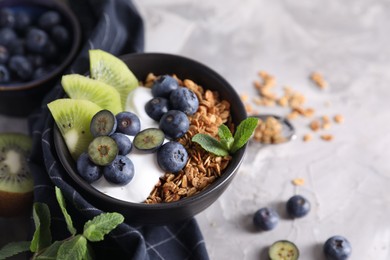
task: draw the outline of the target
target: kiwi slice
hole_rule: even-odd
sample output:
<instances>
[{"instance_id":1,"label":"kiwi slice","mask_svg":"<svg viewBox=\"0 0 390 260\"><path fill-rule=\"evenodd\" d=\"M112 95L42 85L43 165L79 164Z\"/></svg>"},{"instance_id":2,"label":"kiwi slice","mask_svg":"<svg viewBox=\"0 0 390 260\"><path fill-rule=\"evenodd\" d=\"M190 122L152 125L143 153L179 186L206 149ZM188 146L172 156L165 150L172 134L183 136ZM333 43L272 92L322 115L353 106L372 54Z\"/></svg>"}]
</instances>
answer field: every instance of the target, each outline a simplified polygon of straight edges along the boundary
<instances>
[{"instance_id":1,"label":"kiwi slice","mask_svg":"<svg viewBox=\"0 0 390 260\"><path fill-rule=\"evenodd\" d=\"M270 247L268 253L270 260L297 260L299 257L299 252L298 248L293 242L286 240L281 240L274 242Z\"/></svg>"},{"instance_id":2,"label":"kiwi slice","mask_svg":"<svg viewBox=\"0 0 390 260\"><path fill-rule=\"evenodd\" d=\"M148 128L144 130L143 130L136 134L136 135L133 140L133 144L138 150L146 152L152 152L156 151L159 147L161 147L164 141L165 135L163 131L157 128Z\"/></svg>"},{"instance_id":3,"label":"kiwi slice","mask_svg":"<svg viewBox=\"0 0 390 260\"><path fill-rule=\"evenodd\" d=\"M114 139L108 136L99 136L95 138L94 138L92 142L89 144L88 149L88 154L91 161L97 165L103 166L108 165L112 162L113 162L118 153L119 150L117 144Z\"/></svg>"},{"instance_id":4,"label":"kiwi slice","mask_svg":"<svg viewBox=\"0 0 390 260\"><path fill-rule=\"evenodd\" d=\"M108 136L112 134L116 131L117 125L117 121L115 115L110 111L105 109L100 111L94 115L91 121L90 128L91 132L94 137L107 135Z\"/></svg>"},{"instance_id":5,"label":"kiwi slice","mask_svg":"<svg viewBox=\"0 0 390 260\"><path fill-rule=\"evenodd\" d=\"M90 131L90 123L92 118L98 111L102 110L101 107L88 100L64 98L55 100L49 103L48 107L63 137L69 151L73 159L77 160L81 153L87 151L88 145L94 139Z\"/></svg>"},{"instance_id":6,"label":"kiwi slice","mask_svg":"<svg viewBox=\"0 0 390 260\"><path fill-rule=\"evenodd\" d=\"M132 72L123 61L111 54L102 50L89 50L90 64L90 72L92 78L103 82L116 88L120 94L121 98L121 104L123 108L125 107L127 98L129 93L138 86L138 80Z\"/></svg>"},{"instance_id":7,"label":"kiwi slice","mask_svg":"<svg viewBox=\"0 0 390 260\"><path fill-rule=\"evenodd\" d=\"M70 74L62 77L62 81L61 82L64 90L70 98L75 99L85 99L91 101L95 103L104 109L110 110L112 113L116 114L124 110L121 104L121 100L119 92L113 87L103 82L89 78L88 77L76 74Z\"/></svg>"},{"instance_id":8,"label":"kiwi slice","mask_svg":"<svg viewBox=\"0 0 390 260\"><path fill-rule=\"evenodd\" d=\"M0 134L0 217L13 217L27 214L31 208L33 200L33 178L28 166L27 159L31 151L32 141L30 137L24 134L9 133Z\"/></svg>"}]
</instances>

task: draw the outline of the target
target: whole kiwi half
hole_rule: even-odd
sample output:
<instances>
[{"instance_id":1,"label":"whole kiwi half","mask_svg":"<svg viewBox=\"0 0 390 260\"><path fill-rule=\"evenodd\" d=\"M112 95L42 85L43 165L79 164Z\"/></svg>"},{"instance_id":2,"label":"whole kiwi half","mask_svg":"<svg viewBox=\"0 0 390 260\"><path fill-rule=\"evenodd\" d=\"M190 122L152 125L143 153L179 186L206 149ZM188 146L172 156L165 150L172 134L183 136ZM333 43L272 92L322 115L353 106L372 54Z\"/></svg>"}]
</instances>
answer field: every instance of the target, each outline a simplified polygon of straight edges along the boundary
<instances>
[{"instance_id":1,"label":"whole kiwi half","mask_svg":"<svg viewBox=\"0 0 390 260\"><path fill-rule=\"evenodd\" d=\"M33 200L33 178L28 166L27 159L31 152L32 142L31 138L27 135L14 133L2 133L0 136L0 217L12 217L26 215L30 212Z\"/></svg>"}]
</instances>

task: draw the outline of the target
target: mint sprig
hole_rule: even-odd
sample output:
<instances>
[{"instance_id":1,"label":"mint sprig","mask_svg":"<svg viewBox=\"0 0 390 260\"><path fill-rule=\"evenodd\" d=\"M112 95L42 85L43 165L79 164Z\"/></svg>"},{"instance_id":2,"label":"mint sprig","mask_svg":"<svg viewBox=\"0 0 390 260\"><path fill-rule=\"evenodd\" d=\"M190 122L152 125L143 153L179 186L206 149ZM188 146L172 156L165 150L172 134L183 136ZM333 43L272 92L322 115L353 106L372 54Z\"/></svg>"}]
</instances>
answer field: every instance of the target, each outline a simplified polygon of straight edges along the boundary
<instances>
[{"instance_id":1,"label":"mint sprig","mask_svg":"<svg viewBox=\"0 0 390 260\"><path fill-rule=\"evenodd\" d=\"M197 143L205 150L218 156L225 156L237 152L240 148L244 146L252 135L258 124L258 119L253 117L248 117L239 124L235 133L233 136L230 130L227 126L223 124L219 126L218 131L219 140L207 134L197 133L192 139L193 142Z\"/></svg>"},{"instance_id":2,"label":"mint sprig","mask_svg":"<svg viewBox=\"0 0 390 260\"><path fill-rule=\"evenodd\" d=\"M32 241L11 242L0 249L0 260L25 252L30 251L34 253L32 257L33 260L46 259L69 259L73 260L92 259L93 253L89 242L95 242L104 240L104 236L109 233L124 221L124 217L118 213L103 213L86 222L82 234L77 234L77 230L74 228L72 220L66 209L65 199L60 189L57 186L55 189L56 197L67 224L67 228L71 235L67 238L63 240L53 242L50 229L51 218L50 211L47 205L43 203L34 203L33 208L33 217L35 225L35 230Z\"/></svg>"}]
</instances>

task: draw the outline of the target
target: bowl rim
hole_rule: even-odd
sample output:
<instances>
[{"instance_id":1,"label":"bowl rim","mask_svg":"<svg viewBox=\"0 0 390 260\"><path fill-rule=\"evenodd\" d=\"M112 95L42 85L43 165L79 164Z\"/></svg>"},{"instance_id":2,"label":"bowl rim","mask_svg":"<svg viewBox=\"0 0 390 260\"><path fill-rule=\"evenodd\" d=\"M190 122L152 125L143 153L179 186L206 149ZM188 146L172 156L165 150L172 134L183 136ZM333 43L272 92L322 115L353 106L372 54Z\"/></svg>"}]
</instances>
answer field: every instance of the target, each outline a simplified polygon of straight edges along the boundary
<instances>
[{"instance_id":1,"label":"bowl rim","mask_svg":"<svg viewBox=\"0 0 390 260\"><path fill-rule=\"evenodd\" d=\"M237 151L228 167L230 174L223 174L212 183L200 192L189 197L185 197L173 202L164 202L152 204L148 204L143 202L138 203L121 200L110 196L100 191L85 181L77 174L73 170L75 165L71 165L70 161L74 161L68 158L72 158L66 147L65 143L59 129L53 119L53 135L55 150L60 161L66 172L73 180L78 185L94 197L98 199L102 199L109 203L117 205L121 207L131 207L143 210L173 209L187 205L191 205L195 201L201 201L207 197L210 192L217 190L223 187L225 183L230 181L234 177L244 158L247 146L247 144ZM240 100L238 93L235 90L222 76L209 67L201 63L190 58L175 54L156 52L149 52L147 53L137 53L125 54L118 57L122 60L129 57L145 56L146 57L158 56L160 57L180 59L193 64L207 70L210 75L214 77L224 85L231 89L235 99ZM238 104L234 104L240 109L239 114L243 114L246 118L246 111L242 102ZM64 144L65 151L61 150L60 143ZM67 171L71 169L71 174Z\"/></svg>"},{"instance_id":2,"label":"bowl rim","mask_svg":"<svg viewBox=\"0 0 390 260\"><path fill-rule=\"evenodd\" d=\"M62 16L66 18L72 31L72 36L73 38L72 45L65 59L52 71L44 77L26 82L14 83L16 84L2 85L0 83L0 91L8 92L24 90L28 90L36 87L40 87L44 83L56 77L58 73L64 70L71 62L76 55L79 49L81 41L81 28L79 22L77 18L71 9L64 3L57 0L37 0L33 1L19 0L4 0L0 2L0 8L8 7L23 6L34 6L47 9L54 8L61 13Z\"/></svg>"}]
</instances>

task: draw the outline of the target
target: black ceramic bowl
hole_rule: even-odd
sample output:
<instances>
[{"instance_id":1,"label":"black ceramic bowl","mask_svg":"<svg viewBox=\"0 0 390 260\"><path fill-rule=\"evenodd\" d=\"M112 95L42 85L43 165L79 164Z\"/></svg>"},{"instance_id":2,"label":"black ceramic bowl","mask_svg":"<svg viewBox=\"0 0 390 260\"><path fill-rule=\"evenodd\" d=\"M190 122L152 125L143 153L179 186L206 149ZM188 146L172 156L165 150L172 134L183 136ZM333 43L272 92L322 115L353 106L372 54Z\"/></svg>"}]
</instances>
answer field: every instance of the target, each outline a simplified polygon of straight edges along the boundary
<instances>
[{"instance_id":1,"label":"black ceramic bowl","mask_svg":"<svg viewBox=\"0 0 390 260\"><path fill-rule=\"evenodd\" d=\"M0 9L6 7L16 12L23 11L29 14L35 19L48 10L55 10L61 15L62 23L69 31L71 43L64 54L62 60L48 73L41 77L31 81L7 84L0 84L0 113L11 116L26 116L39 106L44 96L61 76L62 73L75 57L79 49L81 38L81 30L77 19L73 13L62 1L56 0L2 0L0 3Z\"/></svg>"},{"instance_id":2,"label":"black ceramic bowl","mask_svg":"<svg viewBox=\"0 0 390 260\"><path fill-rule=\"evenodd\" d=\"M55 128L54 135L54 142L60 161L65 169L78 186L80 192L93 205L103 210L119 212L125 216L127 222L139 224L155 224L159 225L166 224L186 219L191 217L202 211L212 204L221 195L231 182L243 159L246 146L241 149L234 155L232 160L220 178L213 183L203 191L191 197L184 198L176 202L154 204L132 203L119 200L108 196L98 191L80 177L77 173L75 162L71 157L63 140L58 128ZM145 79L148 73L152 72L156 75L171 74L175 74L182 79L190 79L206 89L215 90L219 92L222 98L228 101L232 104L231 109L232 120L236 125L246 118L246 112L242 103L238 95L230 84L223 78L215 72L206 66L193 60L183 57L168 54L148 53L143 54L135 54L125 55L120 57L140 80Z\"/></svg>"}]
</instances>

